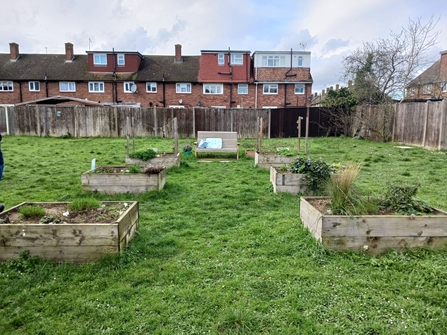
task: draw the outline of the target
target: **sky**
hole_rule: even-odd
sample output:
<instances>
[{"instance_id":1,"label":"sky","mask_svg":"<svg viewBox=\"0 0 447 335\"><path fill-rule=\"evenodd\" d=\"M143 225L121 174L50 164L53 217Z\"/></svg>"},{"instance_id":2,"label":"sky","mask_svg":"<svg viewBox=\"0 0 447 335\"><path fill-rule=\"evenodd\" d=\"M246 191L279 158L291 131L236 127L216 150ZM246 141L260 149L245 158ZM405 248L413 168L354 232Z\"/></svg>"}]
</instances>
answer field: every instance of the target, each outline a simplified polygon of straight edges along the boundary
<instances>
[{"instance_id":1,"label":"sky","mask_svg":"<svg viewBox=\"0 0 447 335\"><path fill-rule=\"evenodd\" d=\"M176 44L182 44L182 55L200 55L201 50L223 50L276 51L305 50L311 52L311 73L314 81L313 88L314 94L337 84L347 86L342 77L342 60L366 42L372 42L381 38L389 38L391 32L399 32L408 25L409 19L426 22L432 18L437 21L436 30L441 32L438 39L439 43L428 51L428 56L435 61L439 59L439 52L447 49L447 0L294 0L134 0L0 0L2 29L0 36L0 53L9 53L9 43L14 42L19 44L20 53L65 54L65 42L74 43L74 54L83 54L87 51L137 51L144 55L174 55Z\"/></svg>"}]
</instances>

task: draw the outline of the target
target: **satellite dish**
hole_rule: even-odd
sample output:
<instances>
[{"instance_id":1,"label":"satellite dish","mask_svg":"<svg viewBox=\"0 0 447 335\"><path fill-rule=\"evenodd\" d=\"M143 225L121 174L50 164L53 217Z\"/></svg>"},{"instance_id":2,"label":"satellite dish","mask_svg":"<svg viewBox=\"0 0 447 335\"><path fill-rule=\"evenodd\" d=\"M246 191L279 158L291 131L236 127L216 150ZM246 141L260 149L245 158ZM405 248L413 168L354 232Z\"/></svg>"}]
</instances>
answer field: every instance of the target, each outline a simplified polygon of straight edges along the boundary
<instances>
[{"instance_id":1,"label":"satellite dish","mask_svg":"<svg viewBox=\"0 0 447 335\"><path fill-rule=\"evenodd\" d=\"M133 94L134 93L137 91L137 86L136 85L132 83L130 86L130 90Z\"/></svg>"}]
</instances>

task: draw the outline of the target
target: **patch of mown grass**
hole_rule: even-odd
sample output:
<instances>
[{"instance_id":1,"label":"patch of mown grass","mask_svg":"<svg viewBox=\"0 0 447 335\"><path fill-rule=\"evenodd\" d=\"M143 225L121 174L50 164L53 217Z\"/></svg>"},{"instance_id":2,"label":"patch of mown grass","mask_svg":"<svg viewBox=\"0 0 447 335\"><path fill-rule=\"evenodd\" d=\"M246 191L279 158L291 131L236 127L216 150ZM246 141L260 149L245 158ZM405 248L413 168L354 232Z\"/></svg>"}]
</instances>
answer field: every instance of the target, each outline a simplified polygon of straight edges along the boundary
<instances>
[{"instance_id":1,"label":"patch of mown grass","mask_svg":"<svg viewBox=\"0 0 447 335\"><path fill-rule=\"evenodd\" d=\"M337 254L326 250L303 227L299 219L299 196L272 193L268 170L255 168L253 159L234 159L233 155L219 156L217 161L199 162L192 156L182 156L180 168L168 169L166 186L161 192L113 195L82 192L80 175L89 169L93 158L97 158L97 165L124 165L127 140L120 138L64 138L4 137L5 170L0 199L8 207L27 201L71 201L88 196L98 201L139 201L140 214L139 231L124 252L90 264L56 264L23 256L21 261L0 263L0 328L4 334L204 334L396 334L447 333L445 309L447 279L447 251L418 250L401 253L390 252L377 259L357 252ZM433 152L417 148L403 150L388 144L345 138L310 138L309 155L345 165L350 161L370 165L360 170L355 187L361 194L383 195L388 184L400 181L409 183L415 178L420 185L418 197L439 208L447 209L446 152ZM161 151L172 152L173 139L135 138L136 148L157 147ZM296 139L264 139L262 147L274 152L277 147L296 148ZM241 151L254 146L255 140L241 140ZM181 139L179 145L190 143L192 139ZM300 142L304 155L304 141Z\"/></svg>"}]
</instances>

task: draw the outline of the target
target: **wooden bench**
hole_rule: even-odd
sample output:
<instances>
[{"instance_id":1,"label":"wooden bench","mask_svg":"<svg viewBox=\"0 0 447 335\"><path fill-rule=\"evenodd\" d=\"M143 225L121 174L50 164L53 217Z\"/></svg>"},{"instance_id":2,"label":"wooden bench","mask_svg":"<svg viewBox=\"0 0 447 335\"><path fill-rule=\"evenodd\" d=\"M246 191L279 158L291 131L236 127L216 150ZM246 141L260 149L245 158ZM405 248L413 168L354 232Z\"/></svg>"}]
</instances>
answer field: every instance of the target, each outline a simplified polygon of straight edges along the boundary
<instances>
[{"instance_id":1,"label":"wooden bench","mask_svg":"<svg viewBox=\"0 0 447 335\"><path fill-rule=\"evenodd\" d=\"M197 131L197 142L194 142L195 146L195 157L197 158L199 152L213 152L217 153L221 152L228 153L228 152L232 153L236 153L237 159L239 158L239 146L237 132L232 132L210 131ZM201 144L201 140L205 141L207 139L222 139L222 148L216 148L213 147L209 148L205 147L203 148L199 148L200 144Z\"/></svg>"}]
</instances>

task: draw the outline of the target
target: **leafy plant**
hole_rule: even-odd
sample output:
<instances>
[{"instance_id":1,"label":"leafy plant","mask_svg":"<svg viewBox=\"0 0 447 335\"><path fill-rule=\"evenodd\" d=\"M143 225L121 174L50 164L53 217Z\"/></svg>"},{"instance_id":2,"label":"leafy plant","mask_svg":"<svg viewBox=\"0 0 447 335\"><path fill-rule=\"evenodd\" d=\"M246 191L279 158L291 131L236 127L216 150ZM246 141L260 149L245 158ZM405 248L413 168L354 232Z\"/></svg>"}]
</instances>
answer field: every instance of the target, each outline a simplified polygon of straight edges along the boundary
<instances>
[{"instance_id":1,"label":"leafy plant","mask_svg":"<svg viewBox=\"0 0 447 335\"><path fill-rule=\"evenodd\" d=\"M183 151L186 152L191 152L192 150L192 146L189 144L187 144L183 146Z\"/></svg>"},{"instance_id":2,"label":"leafy plant","mask_svg":"<svg viewBox=\"0 0 447 335\"><path fill-rule=\"evenodd\" d=\"M291 162L289 166L282 167L280 170L299 174L305 174L309 189L313 191L316 194L321 194L324 192L324 188L325 182L329 179L330 175L336 171L336 167L333 165L329 165L320 158L319 160L312 160L310 157L306 158L299 156Z\"/></svg>"},{"instance_id":3,"label":"leafy plant","mask_svg":"<svg viewBox=\"0 0 447 335\"><path fill-rule=\"evenodd\" d=\"M75 199L73 202L68 205L68 209L72 211L78 211L92 209L96 209L100 207L101 205L100 201L97 200L93 198L78 198L80 199Z\"/></svg>"},{"instance_id":4,"label":"leafy plant","mask_svg":"<svg viewBox=\"0 0 447 335\"><path fill-rule=\"evenodd\" d=\"M402 214L413 214L428 213L433 212L433 209L424 202L415 198L417 192L420 184L411 185L405 184L407 185L390 185L385 195L385 199L383 202L383 206Z\"/></svg>"},{"instance_id":5,"label":"leafy plant","mask_svg":"<svg viewBox=\"0 0 447 335\"><path fill-rule=\"evenodd\" d=\"M153 149L149 148L146 149L133 151L129 153L129 157L133 159L139 159L145 161L149 160L156 157L157 154L156 153Z\"/></svg>"},{"instance_id":6,"label":"leafy plant","mask_svg":"<svg viewBox=\"0 0 447 335\"><path fill-rule=\"evenodd\" d=\"M276 149L276 153L277 155L286 156L293 156L294 154L288 147L284 147L282 148L278 148Z\"/></svg>"},{"instance_id":7,"label":"leafy plant","mask_svg":"<svg viewBox=\"0 0 447 335\"><path fill-rule=\"evenodd\" d=\"M141 172L141 168L140 165L136 164L129 167L129 173L139 173Z\"/></svg>"},{"instance_id":8,"label":"leafy plant","mask_svg":"<svg viewBox=\"0 0 447 335\"><path fill-rule=\"evenodd\" d=\"M23 206L21 207L20 208L20 214L25 218L39 218L45 216L46 212L44 208L40 206Z\"/></svg>"}]
</instances>

